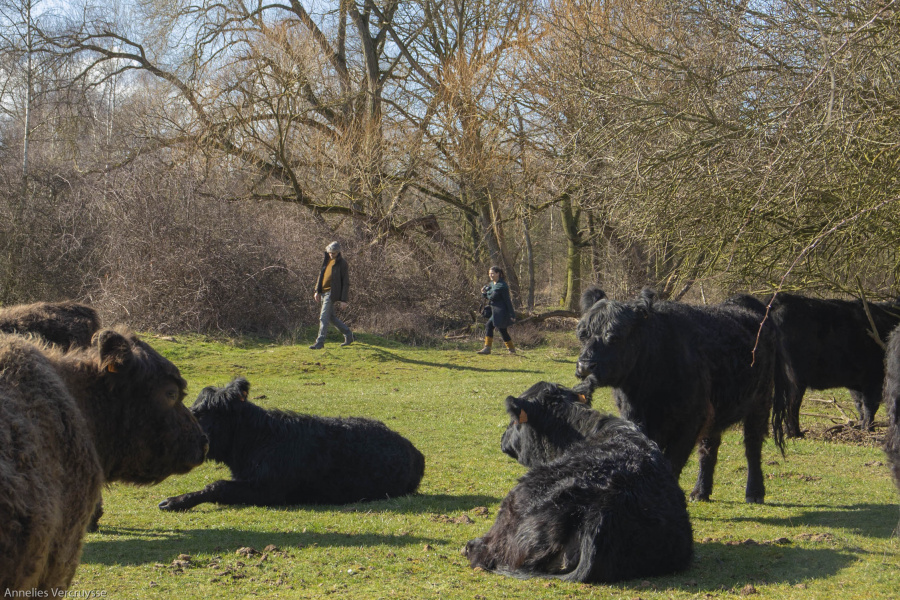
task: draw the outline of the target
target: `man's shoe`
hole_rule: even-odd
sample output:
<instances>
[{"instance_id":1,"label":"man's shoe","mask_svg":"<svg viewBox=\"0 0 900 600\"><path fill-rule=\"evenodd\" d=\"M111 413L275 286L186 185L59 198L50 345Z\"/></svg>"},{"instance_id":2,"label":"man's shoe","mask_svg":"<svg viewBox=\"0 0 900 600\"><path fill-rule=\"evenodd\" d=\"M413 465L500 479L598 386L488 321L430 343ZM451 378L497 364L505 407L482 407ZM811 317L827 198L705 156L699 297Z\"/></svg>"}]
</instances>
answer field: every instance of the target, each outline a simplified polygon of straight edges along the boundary
<instances>
[{"instance_id":1,"label":"man's shoe","mask_svg":"<svg viewBox=\"0 0 900 600\"><path fill-rule=\"evenodd\" d=\"M324 344L319 342L317 342L312 345L309 346L309 349L315 350L324 348Z\"/></svg>"},{"instance_id":2,"label":"man's shoe","mask_svg":"<svg viewBox=\"0 0 900 600\"><path fill-rule=\"evenodd\" d=\"M491 347L489 346L484 346L482 349L476 352L478 354L486 355L491 353Z\"/></svg>"},{"instance_id":3,"label":"man's shoe","mask_svg":"<svg viewBox=\"0 0 900 600\"><path fill-rule=\"evenodd\" d=\"M339 346L344 347L351 345L356 340L351 332L349 335L345 335L344 338L344 342Z\"/></svg>"}]
</instances>

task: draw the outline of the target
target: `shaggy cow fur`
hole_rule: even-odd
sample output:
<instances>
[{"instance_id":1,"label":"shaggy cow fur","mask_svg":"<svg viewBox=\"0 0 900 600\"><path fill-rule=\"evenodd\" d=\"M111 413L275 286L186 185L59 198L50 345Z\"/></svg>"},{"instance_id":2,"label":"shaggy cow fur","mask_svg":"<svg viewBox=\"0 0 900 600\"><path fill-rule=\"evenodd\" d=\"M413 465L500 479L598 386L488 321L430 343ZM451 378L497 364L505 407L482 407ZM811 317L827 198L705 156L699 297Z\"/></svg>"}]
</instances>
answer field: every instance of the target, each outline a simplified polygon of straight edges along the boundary
<instances>
[{"instance_id":1,"label":"shaggy cow fur","mask_svg":"<svg viewBox=\"0 0 900 600\"><path fill-rule=\"evenodd\" d=\"M710 307L656 301L655 293L646 289L637 300L625 303L603 299L596 302L590 288L582 297L583 314L575 332L583 345L575 373L581 378L592 377L597 385L610 386L621 416L637 424L663 450L678 478L695 445L699 443L699 476L690 498L708 501L713 487L713 475L723 430L742 421L748 473L745 497L748 502L763 503L765 492L761 463L762 444L767 435L770 409L777 446L783 451L782 427L784 407L777 396L773 400L777 358L776 333L771 326L760 327L760 319L745 297Z\"/></svg>"},{"instance_id":2,"label":"shaggy cow fur","mask_svg":"<svg viewBox=\"0 0 900 600\"><path fill-rule=\"evenodd\" d=\"M248 401L249 384L245 378L237 378L222 388L208 387L201 391L191 409L210 440L209 459L228 465L233 479L215 481L199 491L169 498L158 505L162 510L187 510L201 503L268 505L314 504L340 504L408 495L416 490L424 473L424 457L409 441L380 422L361 418L328 418L264 409Z\"/></svg>"},{"instance_id":3,"label":"shaggy cow fur","mask_svg":"<svg viewBox=\"0 0 900 600\"><path fill-rule=\"evenodd\" d=\"M890 336L888 343L885 364L885 375L883 396L888 414L888 429L885 439L884 448L891 465L891 470L895 483L900 491L900 326L898 326Z\"/></svg>"},{"instance_id":4,"label":"shaggy cow fur","mask_svg":"<svg viewBox=\"0 0 900 600\"><path fill-rule=\"evenodd\" d=\"M686 569L691 563L693 540L684 495L661 451L629 421L597 412L578 402L575 391L541 381L518 398L509 396L505 404L512 420L502 439L502 450L531 469L502 502L495 523L484 537L470 541L464 551L472 566L520 577L543 576L583 582L604 582L666 574Z\"/></svg>"},{"instance_id":5,"label":"shaggy cow fur","mask_svg":"<svg viewBox=\"0 0 900 600\"><path fill-rule=\"evenodd\" d=\"M0 332L9 333L34 334L53 344L65 349L72 348L86 348L90 346L92 337L100 328L99 317L94 309L85 305L69 301L55 303L45 302L7 307L0 309Z\"/></svg>"},{"instance_id":6,"label":"shaggy cow fur","mask_svg":"<svg viewBox=\"0 0 900 600\"><path fill-rule=\"evenodd\" d=\"M799 416L802 399L807 388L818 390L839 387L849 389L857 408L862 429L871 429L874 417L881 399L884 376L884 348L873 339L872 328L862 301L811 298L779 292L771 303L770 317L778 329L782 353L785 363L785 389L778 392L785 395L787 405L786 428L787 436L801 437ZM895 302L867 303L878 336L883 342L900 322L900 303Z\"/></svg>"},{"instance_id":7,"label":"shaggy cow fur","mask_svg":"<svg viewBox=\"0 0 900 600\"><path fill-rule=\"evenodd\" d=\"M124 481L140 484L157 483L172 473L184 473L203 462L207 444L199 425L182 402L186 385L175 366L132 335L106 329L95 336L95 344L89 349L64 352L16 335L0 335L0 543L0 590L63 590L69 586L79 561L83 536L105 482Z\"/></svg>"}]
</instances>

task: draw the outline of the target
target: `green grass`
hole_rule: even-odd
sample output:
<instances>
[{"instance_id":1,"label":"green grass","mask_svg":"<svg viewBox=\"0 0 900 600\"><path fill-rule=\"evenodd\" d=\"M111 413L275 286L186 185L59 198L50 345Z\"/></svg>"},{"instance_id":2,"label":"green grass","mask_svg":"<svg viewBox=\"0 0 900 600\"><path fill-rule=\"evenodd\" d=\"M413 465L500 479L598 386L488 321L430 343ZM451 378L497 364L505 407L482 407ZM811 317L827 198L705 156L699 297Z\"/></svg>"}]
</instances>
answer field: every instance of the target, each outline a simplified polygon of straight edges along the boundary
<instances>
[{"instance_id":1,"label":"green grass","mask_svg":"<svg viewBox=\"0 0 900 600\"><path fill-rule=\"evenodd\" d=\"M220 341L194 336L147 340L179 366L190 383L189 399L206 385L222 385L238 374L248 378L255 403L312 414L377 418L410 439L426 456L426 473L417 496L348 506L232 507L205 504L185 513L165 513L155 507L163 498L195 490L228 474L227 469L210 463L154 487L111 486L105 493L105 512L99 533L88 534L72 591L104 590L109 598L561 598L803 598L896 598L900 590L900 548L894 529L898 522L898 499L879 448L803 440L789 443L786 459L768 442L764 451L768 504L748 505L743 502L745 469L739 429L727 435L721 450L712 502L690 504L697 556L691 570L675 576L625 582L613 586L569 584L539 579L517 580L470 569L460 550L468 540L484 534L493 522L499 503L526 470L500 452L499 439L508 421L502 405L507 394L518 394L539 379L574 385L575 345L566 341L512 355L475 356L476 344L418 349L364 335L348 349L329 342L324 351L312 352L304 345L278 345L254 340ZM613 411L608 392L599 389L594 398L597 409ZM686 467L680 484L688 492L696 475L695 461Z\"/></svg>"}]
</instances>

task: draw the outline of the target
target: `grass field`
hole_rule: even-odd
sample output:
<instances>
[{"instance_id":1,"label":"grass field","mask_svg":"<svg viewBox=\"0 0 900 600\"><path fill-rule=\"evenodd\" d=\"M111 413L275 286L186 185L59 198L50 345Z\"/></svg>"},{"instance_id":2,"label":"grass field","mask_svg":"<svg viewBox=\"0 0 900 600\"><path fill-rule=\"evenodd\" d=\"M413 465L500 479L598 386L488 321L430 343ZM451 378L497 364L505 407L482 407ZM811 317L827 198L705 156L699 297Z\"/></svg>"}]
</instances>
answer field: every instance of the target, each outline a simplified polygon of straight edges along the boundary
<instances>
[{"instance_id":1,"label":"grass field","mask_svg":"<svg viewBox=\"0 0 900 600\"><path fill-rule=\"evenodd\" d=\"M475 356L476 343L438 348L411 347L364 335L349 349L332 342L322 351L257 341L222 342L194 336L147 340L179 366L190 384L189 403L205 385L222 385L239 374L251 381L251 396L257 404L312 414L377 418L410 439L426 456L426 473L417 496L348 506L232 507L205 504L185 513L162 513L156 505L166 497L196 490L229 474L226 468L209 463L154 487L111 486L105 493L105 512L99 533L89 534L71 592L104 591L107 598L558 598L812 598L867 599L900 597L900 544L894 532L900 512L882 452L876 446L805 440L789 442L786 459L768 441L764 450L767 496L765 506L743 503L745 472L740 430L729 432L722 447L712 502L690 504L696 555L692 569L676 576L624 582L613 586L569 584L539 579L517 580L470 569L460 551L468 540L486 533L501 501L525 469L500 452L498 441L508 422L502 400L542 379L574 385L575 344L565 339L513 355ZM689 492L697 471L692 461L682 474L682 488ZM596 391L595 408L613 411L607 390Z\"/></svg>"}]
</instances>

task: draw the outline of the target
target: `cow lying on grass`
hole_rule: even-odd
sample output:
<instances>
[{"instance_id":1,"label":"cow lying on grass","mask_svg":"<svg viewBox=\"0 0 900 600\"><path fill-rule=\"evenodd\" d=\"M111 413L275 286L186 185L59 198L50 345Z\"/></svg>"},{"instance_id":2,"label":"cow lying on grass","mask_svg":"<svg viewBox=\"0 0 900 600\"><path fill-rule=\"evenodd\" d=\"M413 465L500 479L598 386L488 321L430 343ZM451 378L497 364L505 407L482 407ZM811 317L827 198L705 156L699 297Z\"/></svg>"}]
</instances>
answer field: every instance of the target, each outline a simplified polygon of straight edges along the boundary
<instances>
[{"instance_id":1,"label":"cow lying on grass","mask_svg":"<svg viewBox=\"0 0 900 600\"><path fill-rule=\"evenodd\" d=\"M885 362L885 375L883 395L888 414L888 429L885 439L885 451L891 464L891 470L895 483L900 491L900 326L898 326L889 337Z\"/></svg>"},{"instance_id":2,"label":"cow lying on grass","mask_svg":"<svg viewBox=\"0 0 900 600\"><path fill-rule=\"evenodd\" d=\"M210 440L209 459L228 465L233 479L215 481L199 491L169 498L158 505L163 510L187 510L201 503L244 504L265 506L301 504L340 504L408 495L416 490L424 474L424 457L409 441L380 422L361 418L328 418L264 409L248 402L249 382L239 377L223 388L207 387L201 391L191 409Z\"/></svg>"},{"instance_id":3,"label":"cow lying on grass","mask_svg":"<svg viewBox=\"0 0 900 600\"><path fill-rule=\"evenodd\" d=\"M11 306L0 309L0 332L6 333L35 334L47 341L64 349L75 348L86 348L90 346L92 337L100 328L99 317L94 309L86 305L68 301L61 302L41 302L32 304Z\"/></svg>"},{"instance_id":4,"label":"cow lying on grass","mask_svg":"<svg viewBox=\"0 0 900 600\"><path fill-rule=\"evenodd\" d=\"M881 401L884 378L884 349L873 337L873 323L878 338L885 342L891 331L900 323L900 302L871 302L865 305L860 300L816 299L782 292L776 295L770 311L770 317L778 329L786 375L784 393L787 397L786 432L790 437L800 437L802 433L799 422L801 402L807 388L818 390L841 387L849 389L858 411L862 429L871 429L875 414Z\"/></svg>"},{"instance_id":5,"label":"cow lying on grass","mask_svg":"<svg viewBox=\"0 0 900 600\"><path fill-rule=\"evenodd\" d=\"M131 334L110 330L99 331L91 348L65 352L17 335L0 335L0 590L63 590L69 586L78 564L84 532L99 500L102 485L116 481L152 485L175 473L184 473L203 462L207 442L197 422L182 402L186 385L175 366Z\"/></svg>"},{"instance_id":6,"label":"cow lying on grass","mask_svg":"<svg viewBox=\"0 0 900 600\"><path fill-rule=\"evenodd\" d=\"M505 404L512 421L502 438L502 450L530 469L502 502L494 524L485 536L468 542L464 551L472 566L518 577L542 576L582 582L607 582L666 574L686 569L690 565L693 548L692 533L684 496L666 459L655 445L631 423L623 419L597 412L578 402L579 395L572 390L541 381L519 397L508 397Z\"/></svg>"},{"instance_id":7,"label":"cow lying on grass","mask_svg":"<svg viewBox=\"0 0 900 600\"><path fill-rule=\"evenodd\" d=\"M765 492L761 463L762 444L767 435L770 409L776 444L783 450L784 403L774 394L777 354L776 332L772 326L760 327L760 317L744 297L716 306L693 306L681 303L656 301L655 293L646 289L637 300L626 303L596 298L591 288L582 297L583 315L575 330L582 346L575 375L594 378L597 385L610 386L621 416L635 423L663 450L678 478L695 445L699 444L699 476L690 498L708 501L713 489L713 475L723 430L742 422L748 472L745 496L747 502L763 503Z\"/></svg>"}]
</instances>

